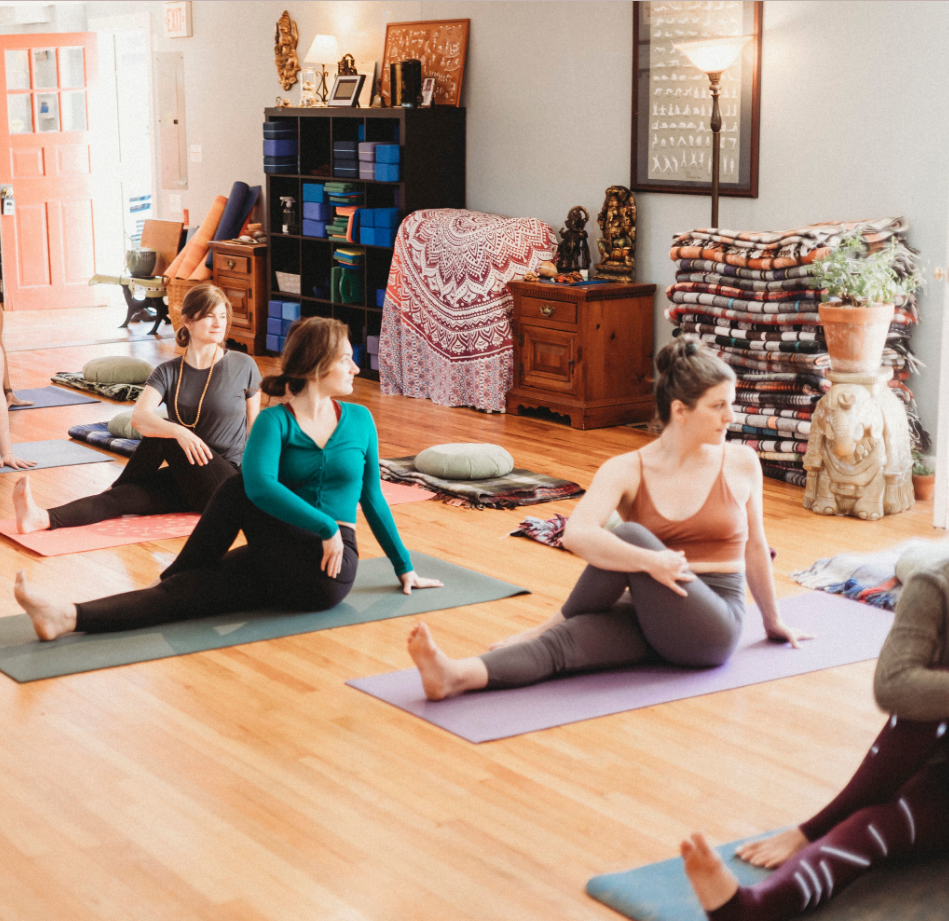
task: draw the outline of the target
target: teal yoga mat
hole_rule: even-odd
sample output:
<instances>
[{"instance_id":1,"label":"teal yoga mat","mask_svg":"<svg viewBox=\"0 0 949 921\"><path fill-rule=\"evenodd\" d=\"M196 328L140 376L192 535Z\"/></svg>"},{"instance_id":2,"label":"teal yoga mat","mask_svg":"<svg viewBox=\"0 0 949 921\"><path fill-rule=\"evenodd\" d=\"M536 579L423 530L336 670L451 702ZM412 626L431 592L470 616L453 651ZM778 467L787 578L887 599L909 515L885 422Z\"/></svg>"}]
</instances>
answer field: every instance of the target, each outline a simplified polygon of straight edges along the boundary
<instances>
[{"instance_id":1,"label":"teal yoga mat","mask_svg":"<svg viewBox=\"0 0 949 921\"><path fill-rule=\"evenodd\" d=\"M819 921L945 921L949 902L949 854L922 862L894 863L867 874L833 899L802 916ZM676 858L629 871L598 876L589 881L585 890L590 896L623 915L636 921L706 921L706 915L701 909L685 875L681 858ZM734 857L735 848L744 841L736 841L716 848L742 885L752 885L768 876L770 871L755 868Z\"/></svg>"},{"instance_id":2,"label":"teal yoga mat","mask_svg":"<svg viewBox=\"0 0 949 921\"><path fill-rule=\"evenodd\" d=\"M11 473L23 474L33 470L64 466L112 461L116 458L67 440L50 440L33 442L18 442L13 444L13 452L18 458L37 462L34 467L17 469L7 466L0 466L0 474Z\"/></svg>"},{"instance_id":3,"label":"teal yoga mat","mask_svg":"<svg viewBox=\"0 0 949 921\"><path fill-rule=\"evenodd\" d=\"M440 589L414 590L410 596L402 594L389 560L384 557L360 561L354 588L342 604L323 612L295 613L269 611L222 615L111 634L72 634L46 644L38 641L26 614L0 618L0 670L20 683L48 678L333 628L475 604L528 593L525 589L421 553L413 553L413 560L420 575L441 580L446 586Z\"/></svg>"}]
</instances>

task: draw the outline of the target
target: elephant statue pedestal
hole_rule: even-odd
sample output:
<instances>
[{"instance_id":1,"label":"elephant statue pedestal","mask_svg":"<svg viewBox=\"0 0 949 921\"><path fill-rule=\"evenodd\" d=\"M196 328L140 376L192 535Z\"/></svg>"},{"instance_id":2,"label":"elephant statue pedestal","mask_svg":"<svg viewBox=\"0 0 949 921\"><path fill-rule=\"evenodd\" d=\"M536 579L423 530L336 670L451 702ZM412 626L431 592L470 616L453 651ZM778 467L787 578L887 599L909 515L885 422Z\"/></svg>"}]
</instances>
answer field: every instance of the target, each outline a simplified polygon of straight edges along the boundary
<instances>
[{"instance_id":1,"label":"elephant statue pedestal","mask_svg":"<svg viewBox=\"0 0 949 921\"><path fill-rule=\"evenodd\" d=\"M909 426L904 407L886 384L892 377L892 369L882 368L873 373L827 372L833 386L820 400L813 415L804 464L807 474L803 506L820 515L850 515L867 520L877 520L886 515L897 514L913 507L912 460Z\"/></svg>"}]
</instances>

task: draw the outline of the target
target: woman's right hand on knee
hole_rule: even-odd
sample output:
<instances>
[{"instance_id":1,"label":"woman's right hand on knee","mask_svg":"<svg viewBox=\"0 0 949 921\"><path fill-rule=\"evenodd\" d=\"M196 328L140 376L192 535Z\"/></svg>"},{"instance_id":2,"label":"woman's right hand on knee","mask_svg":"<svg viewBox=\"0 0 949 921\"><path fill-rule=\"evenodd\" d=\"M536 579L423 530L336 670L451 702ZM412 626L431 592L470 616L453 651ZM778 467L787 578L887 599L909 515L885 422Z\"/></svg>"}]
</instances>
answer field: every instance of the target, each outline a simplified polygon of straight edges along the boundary
<instances>
[{"instance_id":1,"label":"woman's right hand on knee","mask_svg":"<svg viewBox=\"0 0 949 921\"><path fill-rule=\"evenodd\" d=\"M330 578L336 578L340 573L343 559L344 547L340 531L339 530L330 538L322 541L323 549L323 556L321 564L321 568Z\"/></svg>"},{"instance_id":2,"label":"woman's right hand on knee","mask_svg":"<svg viewBox=\"0 0 949 921\"><path fill-rule=\"evenodd\" d=\"M687 597L688 592L677 583L694 581L695 576L689 570L687 561L683 551L662 550L653 552L651 564L646 571L655 580L683 597Z\"/></svg>"},{"instance_id":3,"label":"woman's right hand on knee","mask_svg":"<svg viewBox=\"0 0 949 921\"><path fill-rule=\"evenodd\" d=\"M204 465L210 463L214 456L212 450L193 432L186 428L178 426L182 430L175 435L176 440L191 464Z\"/></svg>"}]
</instances>

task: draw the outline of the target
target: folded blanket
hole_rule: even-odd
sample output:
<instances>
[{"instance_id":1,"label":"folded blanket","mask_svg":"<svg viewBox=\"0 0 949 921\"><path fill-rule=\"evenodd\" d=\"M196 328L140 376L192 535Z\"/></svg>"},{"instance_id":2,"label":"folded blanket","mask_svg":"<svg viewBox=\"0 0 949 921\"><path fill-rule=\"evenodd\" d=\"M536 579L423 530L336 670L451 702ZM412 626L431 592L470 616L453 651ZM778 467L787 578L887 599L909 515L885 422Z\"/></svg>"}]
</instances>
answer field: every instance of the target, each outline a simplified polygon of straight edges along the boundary
<instances>
[{"instance_id":1,"label":"folded blanket","mask_svg":"<svg viewBox=\"0 0 949 921\"><path fill-rule=\"evenodd\" d=\"M390 481L415 483L435 491L445 504L478 509L488 508L507 509L582 496L585 492L577 483L516 468L507 476L484 479L475 481L445 480L421 473L414 466L414 456L400 458L379 460L382 478Z\"/></svg>"},{"instance_id":2,"label":"folded blanket","mask_svg":"<svg viewBox=\"0 0 949 921\"><path fill-rule=\"evenodd\" d=\"M737 286L712 282L710 279L718 276L711 276L704 278L700 275L687 276L686 280L677 275L675 284L667 288L667 296L669 291L696 292L715 294L727 297L740 298L765 302L773 301L798 300L820 301L823 292L819 290L803 290L799 288L765 291L744 289Z\"/></svg>"},{"instance_id":3,"label":"folded blanket","mask_svg":"<svg viewBox=\"0 0 949 921\"><path fill-rule=\"evenodd\" d=\"M774 415L765 414L759 408L758 412L753 413L735 412L736 421L728 426L728 431L741 431L741 426L750 426L755 428L781 432L794 433L800 435L809 436L811 425L810 421L801 420ZM776 410L773 412L785 412L785 410Z\"/></svg>"},{"instance_id":4,"label":"folded blanket","mask_svg":"<svg viewBox=\"0 0 949 921\"><path fill-rule=\"evenodd\" d=\"M546 520L531 516L526 517L515 530L510 532L508 536L523 536L549 546L559 549L564 549L562 539L567 521L566 517L558 514Z\"/></svg>"},{"instance_id":5,"label":"folded blanket","mask_svg":"<svg viewBox=\"0 0 949 921\"><path fill-rule=\"evenodd\" d=\"M674 324L678 323L677 317L684 315L693 315L699 312L707 316L774 326L781 326L793 324L802 324L821 325L819 313L779 313L773 314L759 313L720 307L703 306L700 310L696 310L696 304L675 304L665 309L665 316Z\"/></svg>"},{"instance_id":6,"label":"folded blanket","mask_svg":"<svg viewBox=\"0 0 949 921\"><path fill-rule=\"evenodd\" d=\"M769 373L750 370L742 370L736 373L738 380L735 385L746 385L757 386L772 383L787 383L799 386L809 386L825 392L831 388L831 382L820 373L816 372L782 373Z\"/></svg>"},{"instance_id":7,"label":"folded blanket","mask_svg":"<svg viewBox=\"0 0 949 921\"><path fill-rule=\"evenodd\" d=\"M771 296L775 299L786 298L788 292L796 292L803 296L812 296L817 299L821 298L824 289L816 288L817 281L810 277L782 279L769 281L739 277L713 270L705 272L676 272L676 284L694 283L704 285L724 286L746 292L754 292ZM731 268L735 267L722 266L722 268Z\"/></svg>"},{"instance_id":8,"label":"folded blanket","mask_svg":"<svg viewBox=\"0 0 949 921\"><path fill-rule=\"evenodd\" d=\"M790 360L775 361L762 358L751 358L747 352L732 351L724 348L714 349L710 350L725 362L735 367L781 372L792 371L798 367L805 368L814 366L806 363L796 363ZM825 365L829 366L829 357ZM789 359L797 356L788 356Z\"/></svg>"},{"instance_id":9,"label":"folded blanket","mask_svg":"<svg viewBox=\"0 0 949 921\"><path fill-rule=\"evenodd\" d=\"M103 423L82 424L73 426L68 429L68 435L72 438L77 439L106 450L126 456L131 456L140 443L139 439L127 439L114 437L108 431L108 423Z\"/></svg>"},{"instance_id":10,"label":"folded blanket","mask_svg":"<svg viewBox=\"0 0 949 921\"><path fill-rule=\"evenodd\" d=\"M777 407L783 408L792 407L801 407L813 409L824 395L819 393L815 394L782 393L762 391L736 391L736 404L741 405Z\"/></svg>"},{"instance_id":11,"label":"folded blanket","mask_svg":"<svg viewBox=\"0 0 949 921\"><path fill-rule=\"evenodd\" d=\"M776 438L789 439L805 444L801 439L808 437L799 432L745 425L733 424L728 425L727 437L731 438L733 436L747 438L754 440L772 440Z\"/></svg>"},{"instance_id":12,"label":"folded blanket","mask_svg":"<svg viewBox=\"0 0 949 921\"><path fill-rule=\"evenodd\" d=\"M737 393L761 393L811 395L822 395L830 386L830 380L825 381L828 386L822 389L806 384L787 383L780 381L770 381L752 382L738 379L735 383Z\"/></svg>"},{"instance_id":13,"label":"folded blanket","mask_svg":"<svg viewBox=\"0 0 949 921\"><path fill-rule=\"evenodd\" d=\"M57 372L51 376L51 380L55 383L85 391L93 392L119 402L135 402L144 390L144 385L130 384L106 384L85 379L80 372Z\"/></svg>"},{"instance_id":14,"label":"folded blanket","mask_svg":"<svg viewBox=\"0 0 949 921\"><path fill-rule=\"evenodd\" d=\"M765 462L762 466L763 475L769 478L785 482L795 486L802 487L806 486L806 473L801 469L793 469L781 467L773 463Z\"/></svg>"},{"instance_id":15,"label":"folded blanket","mask_svg":"<svg viewBox=\"0 0 949 921\"><path fill-rule=\"evenodd\" d=\"M728 348L750 353L775 353L774 356L764 354L759 356L755 354L752 357L778 357L782 354L790 355L795 354L827 355L827 347L823 341L785 341L773 339L767 340L741 338L705 332L698 332L698 338L704 341ZM826 365L820 365L821 368L829 365L829 359ZM793 360L788 358L781 360Z\"/></svg>"},{"instance_id":16,"label":"folded blanket","mask_svg":"<svg viewBox=\"0 0 949 921\"><path fill-rule=\"evenodd\" d=\"M763 270L741 267L722 262L700 259L684 259L679 261L677 266L679 273L700 272L731 276L736 278L759 281L810 280L814 284L812 277L814 270L813 265L797 266L774 270Z\"/></svg>"},{"instance_id":17,"label":"folded blanket","mask_svg":"<svg viewBox=\"0 0 949 921\"><path fill-rule=\"evenodd\" d=\"M751 322L727 319L699 312L683 313L676 316L675 321L680 328L690 328L708 332L727 330L729 335L737 337L737 333L749 334L746 338L756 338L751 333L758 334L762 338L784 341L823 341L824 335L823 326L819 323L798 323L776 326L767 322Z\"/></svg>"},{"instance_id":18,"label":"folded blanket","mask_svg":"<svg viewBox=\"0 0 949 921\"><path fill-rule=\"evenodd\" d=\"M789 299L763 302L740 297L728 297L719 295L677 290L677 286L673 285L667 288L666 297L675 304L698 305L743 311L752 314L816 314L820 323L817 301L802 299ZM799 319L793 322L804 322Z\"/></svg>"}]
</instances>

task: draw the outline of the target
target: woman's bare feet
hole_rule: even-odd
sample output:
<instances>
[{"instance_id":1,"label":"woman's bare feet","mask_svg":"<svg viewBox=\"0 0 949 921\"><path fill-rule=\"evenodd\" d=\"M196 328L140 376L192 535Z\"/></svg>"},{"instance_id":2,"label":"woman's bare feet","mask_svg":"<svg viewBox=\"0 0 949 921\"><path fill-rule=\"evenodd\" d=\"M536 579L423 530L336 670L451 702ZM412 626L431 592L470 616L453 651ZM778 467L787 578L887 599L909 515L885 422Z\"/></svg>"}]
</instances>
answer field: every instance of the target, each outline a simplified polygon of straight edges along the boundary
<instances>
[{"instance_id":1,"label":"woman's bare feet","mask_svg":"<svg viewBox=\"0 0 949 921\"><path fill-rule=\"evenodd\" d=\"M545 622L537 626L513 635L492 644L489 648L493 650L508 646L514 645L531 641L538 638L548 630L564 621L564 617L560 609Z\"/></svg>"},{"instance_id":2,"label":"woman's bare feet","mask_svg":"<svg viewBox=\"0 0 949 921\"><path fill-rule=\"evenodd\" d=\"M21 569L17 573L14 590L14 596L31 619L35 631L40 640L47 641L53 640L76 629L77 613L75 605L45 598L30 587L26 581L25 571Z\"/></svg>"},{"instance_id":3,"label":"woman's bare feet","mask_svg":"<svg viewBox=\"0 0 949 921\"><path fill-rule=\"evenodd\" d=\"M11 389L4 392L8 408L9 407L18 406L30 406L34 405L34 401L21 399Z\"/></svg>"},{"instance_id":4,"label":"woman's bare feet","mask_svg":"<svg viewBox=\"0 0 949 921\"><path fill-rule=\"evenodd\" d=\"M420 673L425 694L428 699L435 701L460 694L466 691L485 687L488 679L486 665L478 658L452 660L436 646L428 628L423 622L419 622L411 631L408 638L408 651Z\"/></svg>"},{"instance_id":5,"label":"woman's bare feet","mask_svg":"<svg viewBox=\"0 0 949 921\"><path fill-rule=\"evenodd\" d=\"M720 857L701 833L695 833L681 843L680 849L688 879L704 911L712 911L722 906L733 897L738 888L737 878L729 871Z\"/></svg>"},{"instance_id":6,"label":"woman's bare feet","mask_svg":"<svg viewBox=\"0 0 949 921\"><path fill-rule=\"evenodd\" d=\"M13 491L13 501L16 519L17 532L22 533L30 533L40 530L50 529L50 522L48 512L36 505L31 494L29 476L23 476L15 483Z\"/></svg>"},{"instance_id":7,"label":"woman's bare feet","mask_svg":"<svg viewBox=\"0 0 949 921\"><path fill-rule=\"evenodd\" d=\"M753 865L769 869L777 868L806 847L810 843L798 827L784 831L765 839L747 843L736 849L736 855L741 859Z\"/></svg>"}]
</instances>

